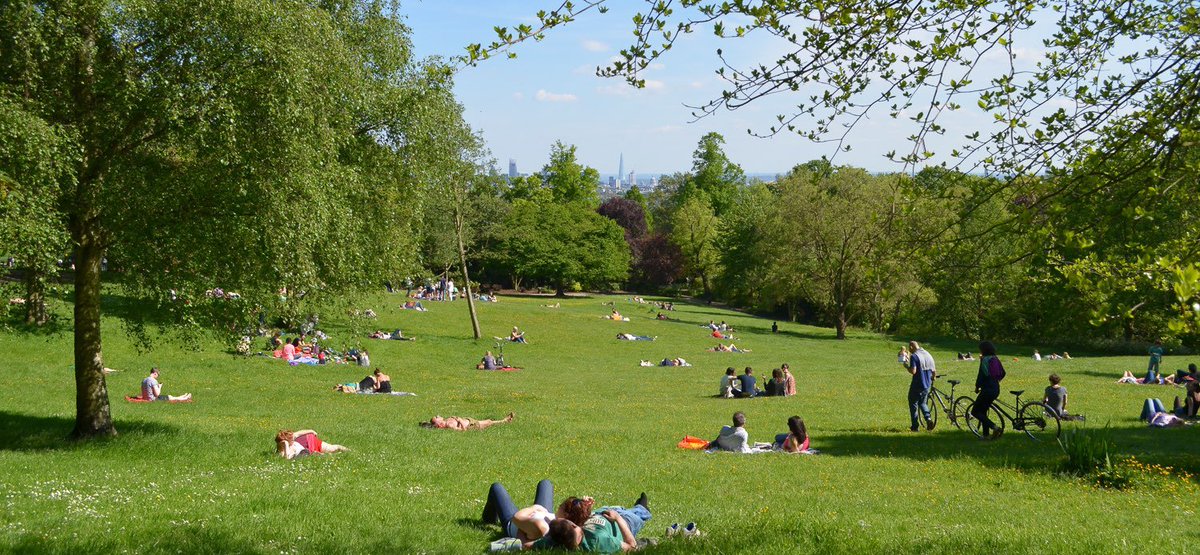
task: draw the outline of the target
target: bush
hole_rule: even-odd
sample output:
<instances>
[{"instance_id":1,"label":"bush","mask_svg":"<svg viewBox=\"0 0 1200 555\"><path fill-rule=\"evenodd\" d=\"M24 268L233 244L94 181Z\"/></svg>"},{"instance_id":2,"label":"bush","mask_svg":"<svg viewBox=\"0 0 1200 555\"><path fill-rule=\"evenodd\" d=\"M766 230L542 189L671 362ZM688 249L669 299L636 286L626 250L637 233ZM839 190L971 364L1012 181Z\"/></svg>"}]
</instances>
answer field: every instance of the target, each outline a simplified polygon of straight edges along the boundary
<instances>
[{"instance_id":1,"label":"bush","mask_svg":"<svg viewBox=\"0 0 1200 555\"><path fill-rule=\"evenodd\" d=\"M1068 430L1057 440L1067 458L1062 464L1061 470L1068 474L1085 477L1094 477L1098 486L1122 490L1130 484L1130 480L1125 471L1114 461L1115 446L1107 426L1102 430L1093 430L1082 428Z\"/></svg>"}]
</instances>

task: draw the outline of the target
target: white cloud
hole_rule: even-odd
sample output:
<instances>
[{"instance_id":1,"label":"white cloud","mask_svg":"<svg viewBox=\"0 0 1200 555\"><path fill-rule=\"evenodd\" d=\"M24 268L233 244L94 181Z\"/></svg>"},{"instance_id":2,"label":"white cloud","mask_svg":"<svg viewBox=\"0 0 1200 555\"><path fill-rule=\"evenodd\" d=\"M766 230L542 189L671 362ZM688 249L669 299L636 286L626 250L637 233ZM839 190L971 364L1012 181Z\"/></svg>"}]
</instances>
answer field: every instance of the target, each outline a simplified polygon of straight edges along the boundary
<instances>
[{"instance_id":1,"label":"white cloud","mask_svg":"<svg viewBox=\"0 0 1200 555\"><path fill-rule=\"evenodd\" d=\"M608 44L595 40L587 39L582 41L582 47L589 52L607 52L610 48Z\"/></svg>"},{"instance_id":2,"label":"white cloud","mask_svg":"<svg viewBox=\"0 0 1200 555\"><path fill-rule=\"evenodd\" d=\"M525 96L522 92L518 91L513 93L512 96L513 99L518 101L523 100Z\"/></svg>"},{"instance_id":3,"label":"white cloud","mask_svg":"<svg viewBox=\"0 0 1200 555\"><path fill-rule=\"evenodd\" d=\"M634 87L622 81L613 81L609 84L597 87L596 91L601 94L611 96L629 97L647 93L653 93L657 94L664 93L667 89L665 82L651 79L646 79L644 83L644 88L640 89Z\"/></svg>"},{"instance_id":4,"label":"white cloud","mask_svg":"<svg viewBox=\"0 0 1200 555\"><path fill-rule=\"evenodd\" d=\"M575 102L578 98L576 95L568 93L552 93L540 88L535 95L535 100L542 102Z\"/></svg>"}]
</instances>

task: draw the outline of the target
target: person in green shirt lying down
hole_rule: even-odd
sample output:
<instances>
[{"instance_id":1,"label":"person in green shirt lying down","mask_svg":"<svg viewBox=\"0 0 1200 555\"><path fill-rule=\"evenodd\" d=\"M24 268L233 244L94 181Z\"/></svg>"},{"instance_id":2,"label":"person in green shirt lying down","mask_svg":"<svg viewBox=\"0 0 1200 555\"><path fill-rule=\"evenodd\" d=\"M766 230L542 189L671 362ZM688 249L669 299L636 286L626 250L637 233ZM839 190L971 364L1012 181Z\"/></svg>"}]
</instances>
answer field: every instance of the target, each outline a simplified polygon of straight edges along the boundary
<instances>
[{"instance_id":1,"label":"person in green shirt lying down","mask_svg":"<svg viewBox=\"0 0 1200 555\"><path fill-rule=\"evenodd\" d=\"M642 494L631 508L615 507L604 507L592 512L593 498L569 498L563 505L568 509L568 518L558 518L551 522L548 534L539 540L526 544L526 549L553 549L558 548L600 553L614 553L634 550L638 544L636 536L651 517L646 494Z\"/></svg>"}]
</instances>

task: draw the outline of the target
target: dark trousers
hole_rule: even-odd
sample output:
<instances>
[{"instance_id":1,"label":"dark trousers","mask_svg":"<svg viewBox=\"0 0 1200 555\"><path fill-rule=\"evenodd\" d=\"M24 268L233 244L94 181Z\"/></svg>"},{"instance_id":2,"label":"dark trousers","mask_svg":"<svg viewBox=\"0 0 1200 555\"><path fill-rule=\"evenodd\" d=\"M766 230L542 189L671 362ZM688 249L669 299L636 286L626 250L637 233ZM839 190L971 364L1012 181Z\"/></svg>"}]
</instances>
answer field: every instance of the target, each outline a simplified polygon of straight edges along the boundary
<instances>
[{"instance_id":1,"label":"dark trousers","mask_svg":"<svg viewBox=\"0 0 1200 555\"><path fill-rule=\"evenodd\" d=\"M507 491L500 483L496 482L491 485L483 512L482 519L485 524L495 523L501 525L508 537L517 537L519 529L510 521L518 510ZM553 500L553 486L549 480L542 480L537 485L534 504L541 505L550 511L554 511Z\"/></svg>"},{"instance_id":2,"label":"dark trousers","mask_svg":"<svg viewBox=\"0 0 1200 555\"><path fill-rule=\"evenodd\" d=\"M996 426L990 419L988 413L996 399L999 397L999 389L991 390L986 388L981 390L975 401L971 412L973 417L977 419L980 423L983 435L989 435L992 429Z\"/></svg>"}]
</instances>

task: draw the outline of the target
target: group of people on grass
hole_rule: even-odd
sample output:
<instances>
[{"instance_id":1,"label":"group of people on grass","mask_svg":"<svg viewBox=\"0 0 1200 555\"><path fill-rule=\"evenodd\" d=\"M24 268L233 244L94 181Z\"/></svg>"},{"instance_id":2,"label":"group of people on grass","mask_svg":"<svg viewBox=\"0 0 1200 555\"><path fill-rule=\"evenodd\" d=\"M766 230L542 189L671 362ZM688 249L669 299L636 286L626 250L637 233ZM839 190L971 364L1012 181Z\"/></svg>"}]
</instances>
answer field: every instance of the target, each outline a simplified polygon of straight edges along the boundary
<instances>
[{"instance_id":1,"label":"group of people on grass","mask_svg":"<svg viewBox=\"0 0 1200 555\"><path fill-rule=\"evenodd\" d=\"M745 398L765 396L791 396L796 394L795 377L791 374L789 365L785 363L772 371L772 377L767 383L764 390L757 387L757 379L753 374L752 367L746 367L740 376L736 374L736 370L732 367L727 368L724 375L720 379L718 396L726 398Z\"/></svg>"}]
</instances>

